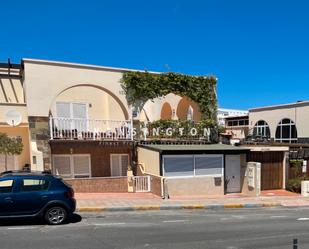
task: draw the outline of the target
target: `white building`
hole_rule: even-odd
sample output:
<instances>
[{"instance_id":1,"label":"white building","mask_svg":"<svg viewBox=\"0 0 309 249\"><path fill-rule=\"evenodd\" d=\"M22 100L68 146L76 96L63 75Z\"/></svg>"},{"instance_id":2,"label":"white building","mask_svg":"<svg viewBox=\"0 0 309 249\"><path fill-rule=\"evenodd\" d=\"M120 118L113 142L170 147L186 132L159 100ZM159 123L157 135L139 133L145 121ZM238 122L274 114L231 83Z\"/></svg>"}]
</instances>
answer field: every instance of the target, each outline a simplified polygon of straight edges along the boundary
<instances>
[{"instance_id":1,"label":"white building","mask_svg":"<svg viewBox=\"0 0 309 249\"><path fill-rule=\"evenodd\" d=\"M218 124L221 126L225 126L225 118L229 117L233 117L242 116L248 115L248 111L242 110L228 109L222 108L218 108L218 115L217 113L218 120Z\"/></svg>"}]
</instances>

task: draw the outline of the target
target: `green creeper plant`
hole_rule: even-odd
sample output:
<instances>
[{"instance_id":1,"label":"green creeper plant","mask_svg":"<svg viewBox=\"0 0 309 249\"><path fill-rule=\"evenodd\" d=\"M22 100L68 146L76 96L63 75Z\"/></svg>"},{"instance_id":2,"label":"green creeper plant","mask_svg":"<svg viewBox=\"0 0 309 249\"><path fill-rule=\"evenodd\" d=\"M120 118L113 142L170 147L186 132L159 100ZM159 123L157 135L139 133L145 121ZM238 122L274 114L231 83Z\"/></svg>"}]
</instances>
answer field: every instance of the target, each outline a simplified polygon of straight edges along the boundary
<instances>
[{"instance_id":1,"label":"green creeper plant","mask_svg":"<svg viewBox=\"0 0 309 249\"><path fill-rule=\"evenodd\" d=\"M217 122L217 96L216 91L217 81L214 76L205 77L203 76L193 76L170 72L158 74L146 72L125 72L121 80L122 87L126 95L128 103L136 107L141 107L146 101L154 99L158 97L162 97L170 93L182 96L186 96L199 105L203 120L212 120Z\"/></svg>"}]
</instances>

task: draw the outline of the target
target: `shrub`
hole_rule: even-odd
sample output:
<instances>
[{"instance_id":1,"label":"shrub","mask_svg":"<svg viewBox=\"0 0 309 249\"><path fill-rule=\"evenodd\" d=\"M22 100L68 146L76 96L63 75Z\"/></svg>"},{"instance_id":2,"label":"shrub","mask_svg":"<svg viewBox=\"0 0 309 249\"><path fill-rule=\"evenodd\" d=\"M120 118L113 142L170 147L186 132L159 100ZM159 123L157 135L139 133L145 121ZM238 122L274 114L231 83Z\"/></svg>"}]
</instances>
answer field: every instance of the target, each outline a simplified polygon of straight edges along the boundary
<instances>
[{"instance_id":1,"label":"shrub","mask_svg":"<svg viewBox=\"0 0 309 249\"><path fill-rule=\"evenodd\" d=\"M294 178L296 179L292 179L288 180L286 187L286 190L297 193L301 193L301 183L302 179L298 178Z\"/></svg>"}]
</instances>

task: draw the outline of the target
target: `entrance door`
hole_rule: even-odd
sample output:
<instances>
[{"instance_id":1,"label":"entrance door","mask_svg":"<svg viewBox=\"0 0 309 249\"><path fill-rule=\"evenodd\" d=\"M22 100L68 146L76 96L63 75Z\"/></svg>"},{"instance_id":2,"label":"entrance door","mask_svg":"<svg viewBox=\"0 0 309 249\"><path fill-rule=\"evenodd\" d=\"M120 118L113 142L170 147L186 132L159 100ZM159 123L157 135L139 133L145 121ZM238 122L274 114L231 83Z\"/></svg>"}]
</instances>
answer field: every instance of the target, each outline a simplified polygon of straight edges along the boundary
<instances>
[{"instance_id":1,"label":"entrance door","mask_svg":"<svg viewBox=\"0 0 309 249\"><path fill-rule=\"evenodd\" d=\"M270 151L262 152L257 152L253 151L248 154L248 161L259 162L261 163L261 190L283 189L283 170L284 152L276 151L268 152Z\"/></svg>"},{"instance_id":2,"label":"entrance door","mask_svg":"<svg viewBox=\"0 0 309 249\"><path fill-rule=\"evenodd\" d=\"M225 160L225 178L227 187L226 190L227 193L239 193L240 191L240 155L226 155Z\"/></svg>"}]
</instances>

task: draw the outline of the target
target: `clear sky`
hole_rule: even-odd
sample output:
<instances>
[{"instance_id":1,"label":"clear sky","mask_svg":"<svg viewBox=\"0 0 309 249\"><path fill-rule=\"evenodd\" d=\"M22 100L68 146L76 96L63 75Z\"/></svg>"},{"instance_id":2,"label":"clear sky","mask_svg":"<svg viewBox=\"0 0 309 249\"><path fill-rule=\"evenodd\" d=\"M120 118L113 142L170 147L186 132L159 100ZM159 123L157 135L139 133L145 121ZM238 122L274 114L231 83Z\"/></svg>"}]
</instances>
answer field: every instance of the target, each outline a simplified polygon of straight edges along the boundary
<instances>
[{"instance_id":1,"label":"clear sky","mask_svg":"<svg viewBox=\"0 0 309 249\"><path fill-rule=\"evenodd\" d=\"M227 108L247 108L305 100L309 100L309 1L303 0L117 0L13 0L0 2L1 29L0 34L0 61L10 58L16 63L22 58L30 58L54 60L158 71L171 71L197 75L215 74L218 78L219 106Z\"/></svg>"}]
</instances>

